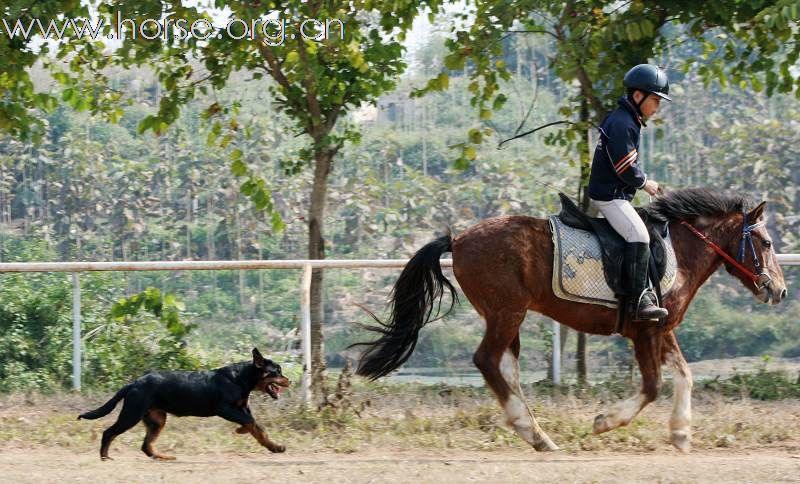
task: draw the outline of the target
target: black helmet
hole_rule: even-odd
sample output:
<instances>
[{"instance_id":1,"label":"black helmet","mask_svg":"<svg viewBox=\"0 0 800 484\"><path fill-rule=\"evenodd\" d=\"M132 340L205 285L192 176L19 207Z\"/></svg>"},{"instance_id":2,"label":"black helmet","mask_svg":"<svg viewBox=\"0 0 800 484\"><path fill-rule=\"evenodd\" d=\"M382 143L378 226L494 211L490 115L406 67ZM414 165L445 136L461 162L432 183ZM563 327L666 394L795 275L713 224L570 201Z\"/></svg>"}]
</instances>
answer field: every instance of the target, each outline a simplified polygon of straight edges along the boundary
<instances>
[{"instance_id":1,"label":"black helmet","mask_svg":"<svg viewBox=\"0 0 800 484\"><path fill-rule=\"evenodd\" d=\"M623 81L624 86L629 89L635 89L654 94L668 101L673 101L668 95L669 91L669 82L666 74L663 70L656 66L648 64L639 64L628 71L625 75Z\"/></svg>"}]
</instances>

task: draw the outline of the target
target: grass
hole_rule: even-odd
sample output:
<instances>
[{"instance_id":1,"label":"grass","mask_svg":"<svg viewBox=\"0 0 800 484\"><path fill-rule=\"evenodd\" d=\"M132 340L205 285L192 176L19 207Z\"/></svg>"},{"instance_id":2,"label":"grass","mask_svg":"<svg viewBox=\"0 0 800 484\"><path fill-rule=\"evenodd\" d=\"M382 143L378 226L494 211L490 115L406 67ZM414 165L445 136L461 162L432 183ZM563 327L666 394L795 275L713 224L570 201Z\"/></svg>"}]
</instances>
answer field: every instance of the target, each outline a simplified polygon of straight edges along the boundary
<instances>
[{"instance_id":1,"label":"grass","mask_svg":"<svg viewBox=\"0 0 800 484\"><path fill-rule=\"evenodd\" d=\"M277 402L259 394L251 398L253 413L274 440L296 450L348 453L367 451L373 448L390 449L455 449L497 451L509 448L526 449L527 445L506 426L500 408L485 388L371 383L357 381L350 390L349 406L309 410L298 400L299 392L288 392ZM646 452L668 448L668 425L671 403L669 388L628 426L600 435L591 434L592 419L620 397L636 391L633 386L619 381L581 391L568 387L554 389L545 385L530 385L525 390L528 402L540 424L555 442L567 452L594 451ZM775 401L757 401L741 390L720 392L703 384L696 384L693 399L693 445L697 449L778 447L793 451L800 450L800 402L793 398ZM117 412L96 421L75 421L77 413L100 406L111 394L76 395L67 393L58 395L0 395L0 448L26 448L44 446L57 446L81 452L97 452L102 431L113 422ZM182 455L203 452L265 452L251 437L233 434L234 425L217 418L168 417L167 425L156 445L160 451ZM138 449L144 434L143 426L138 426L118 438L112 446Z\"/></svg>"}]
</instances>

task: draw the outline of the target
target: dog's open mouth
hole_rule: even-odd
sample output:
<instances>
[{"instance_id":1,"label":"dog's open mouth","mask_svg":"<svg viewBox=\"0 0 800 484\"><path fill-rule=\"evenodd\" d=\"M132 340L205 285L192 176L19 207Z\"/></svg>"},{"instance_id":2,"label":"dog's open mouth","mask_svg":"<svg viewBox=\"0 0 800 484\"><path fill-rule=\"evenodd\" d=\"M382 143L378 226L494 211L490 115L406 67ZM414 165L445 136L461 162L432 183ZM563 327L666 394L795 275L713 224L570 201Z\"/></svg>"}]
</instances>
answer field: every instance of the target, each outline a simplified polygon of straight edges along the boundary
<instances>
[{"instance_id":1,"label":"dog's open mouth","mask_svg":"<svg viewBox=\"0 0 800 484\"><path fill-rule=\"evenodd\" d=\"M267 382L263 390L274 399L278 399L283 389L284 388L289 386L289 381L285 378L280 378Z\"/></svg>"},{"instance_id":2,"label":"dog's open mouth","mask_svg":"<svg viewBox=\"0 0 800 484\"><path fill-rule=\"evenodd\" d=\"M282 388L275 384L271 383L266 385L266 389L265 387L267 393L274 399L278 399Z\"/></svg>"}]
</instances>

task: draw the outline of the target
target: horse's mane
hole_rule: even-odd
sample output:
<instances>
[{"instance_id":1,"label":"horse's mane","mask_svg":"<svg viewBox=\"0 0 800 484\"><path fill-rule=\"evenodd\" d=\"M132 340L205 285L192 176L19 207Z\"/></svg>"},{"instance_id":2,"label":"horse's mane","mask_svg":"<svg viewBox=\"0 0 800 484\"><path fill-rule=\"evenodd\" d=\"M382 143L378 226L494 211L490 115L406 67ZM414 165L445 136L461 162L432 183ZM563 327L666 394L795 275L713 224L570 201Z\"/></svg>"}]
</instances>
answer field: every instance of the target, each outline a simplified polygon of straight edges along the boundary
<instances>
[{"instance_id":1,"label":"horse's mane","mask_svg":"<svg viewBox=\"0 0 800 484\"><path fill-rule=\"evenodd\" d=\"M707 188L686 188L667 192L657 198L646 207L647 214L662 221L685 220L693 220L699 217L708 216L720 216L735 212L741 212L753 206L751 198L740 193L725 193Z\"/></svg>"}]
</instances>

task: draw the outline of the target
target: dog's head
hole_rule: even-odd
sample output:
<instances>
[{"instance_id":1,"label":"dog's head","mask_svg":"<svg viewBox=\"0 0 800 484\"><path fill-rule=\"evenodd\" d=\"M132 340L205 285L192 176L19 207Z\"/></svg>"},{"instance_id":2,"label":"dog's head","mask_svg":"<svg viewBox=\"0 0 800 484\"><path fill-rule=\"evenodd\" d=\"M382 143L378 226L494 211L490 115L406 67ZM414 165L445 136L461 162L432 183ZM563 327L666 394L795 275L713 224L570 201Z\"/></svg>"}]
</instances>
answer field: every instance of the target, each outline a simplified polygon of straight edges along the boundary
<instances>
[{"instance_id":1,"label":"dog's head","mask_svg":"<svg viewBox=\"0 0 800 484\"><path fill-rule=\"evenodd\" d=\"M282 388L289 387L291 383L287 378L283 376L279 365L270 360L263 357L257 348L253 348L253 365L259 373L257 382L255 388L268 394L274 399L278 398Z\"/></svg>"}]
</instances>

